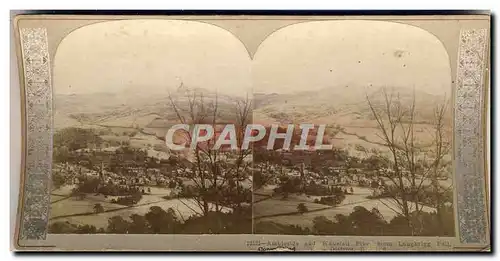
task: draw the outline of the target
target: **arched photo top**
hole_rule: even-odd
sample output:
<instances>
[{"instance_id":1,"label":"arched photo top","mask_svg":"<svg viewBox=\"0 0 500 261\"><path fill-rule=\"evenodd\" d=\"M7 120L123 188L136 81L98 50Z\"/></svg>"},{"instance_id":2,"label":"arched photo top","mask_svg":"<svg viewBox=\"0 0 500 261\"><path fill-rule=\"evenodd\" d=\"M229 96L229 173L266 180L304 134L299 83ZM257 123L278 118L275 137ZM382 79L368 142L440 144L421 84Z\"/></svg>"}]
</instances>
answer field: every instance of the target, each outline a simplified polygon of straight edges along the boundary
<instances>
[{"instance_id":1,"label":"arched photo top","mask_svg":"<svg viewBox=\"0 0 500 261\"><path fill-rule=\"evenodd\" d=\"M260 45L254 57L253 78L255 92L285 92L310 91L337 88L342 91L358 88L397 87L410 88L436 95L451 95L451 68L448 54L442 43L437 37L425 30L414 26L394 22L363 20L343 20L339 21L319 21L298 23L281 28L268 36Z\"/></svg>"},{"instance_id":2,"label":"arched photo top","mask_svg":"<svg viewBox=\"0 0 500 261\"><path fill-rule=\"evenodd\" d=\"M127 92L140 93L165 93L170 89L178 88L182 83L186 86L231 94L243 93L250 88L251 61L247 51L241 41L228 31L217 26L195 21L173 20L142 19L138 20L125 20L102 22L82 27L73 31L62 40L56 51L54 62L54 94L80 94L100 92L119 93Z\"/></svg>"}]
</instances>

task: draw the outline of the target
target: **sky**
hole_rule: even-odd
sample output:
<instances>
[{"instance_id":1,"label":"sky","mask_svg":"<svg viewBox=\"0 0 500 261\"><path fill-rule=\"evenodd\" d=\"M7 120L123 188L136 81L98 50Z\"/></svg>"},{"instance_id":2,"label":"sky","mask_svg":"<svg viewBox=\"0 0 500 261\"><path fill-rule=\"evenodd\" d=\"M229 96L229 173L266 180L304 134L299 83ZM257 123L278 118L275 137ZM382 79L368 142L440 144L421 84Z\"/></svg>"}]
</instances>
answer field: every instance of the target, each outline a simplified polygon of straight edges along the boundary
<instances>
[{"instance_id":1,"label":"sky","mask_svg":"<svg viewBox=\"0 0 500 261\"><path fill-rule=\"evenodd\" d=\"M314 91L329 88L370 88L390 87L401 88L409 88L433 94L442 94L451 92L451 72L448 55L440 41L431 34L416 27L397 23L374 21L320 21L297 24L286 27L269 36L260 46L254 58L253 79L256 92L292 92L304 90Z\"/></svg>"},{"instance_id":2,"label":"sky","mask_svg":"<svg viewBox=\"0 0 500 261\"><path fill-rule=\"evenodd\" d=\"M451 73L448 56L440 41L429 33L416 27L396 23L375 21L319 21L295 24L277 30L263 41L252 59L239 39L228 31L213 25L189 21L159 20L122 20L95 24L75 30L62 41L57 50L54 69L54 89L56 94L74 94L104 92L120 93L124 92L163 93L176 89L182 82L185 86L215 90L225 94L238 95L249 92L270 93L288 93L321 90L328 88L366 88L393 87L412 88L432 94L449 94L451 90Z\"/></svg>"},{"instance_id":3,"label":"sky","mask_svg":"<svg viewBox=\"0 0 500 261\"><path fill-rule=\"evenodd\" d=\"M229 32L212 25L189 21L157 20L124 20L94 24L74 31L63 39L57 50L54 64L54 92L61 94L107 92L133 92L166 93L168 89L178 88L182 81L187 87L217 90L223 93L240 93L251 88L251 62L243 44Z\"/></svg>"}]
</instances>

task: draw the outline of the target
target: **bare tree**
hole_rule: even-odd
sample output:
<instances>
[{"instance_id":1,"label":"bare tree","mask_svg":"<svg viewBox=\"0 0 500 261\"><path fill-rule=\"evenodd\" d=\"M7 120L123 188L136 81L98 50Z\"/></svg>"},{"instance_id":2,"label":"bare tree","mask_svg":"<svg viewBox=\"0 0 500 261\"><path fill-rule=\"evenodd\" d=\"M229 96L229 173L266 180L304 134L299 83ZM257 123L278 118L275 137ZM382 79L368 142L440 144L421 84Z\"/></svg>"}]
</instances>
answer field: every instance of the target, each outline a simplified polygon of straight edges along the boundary
<instances>
[{"instance_id":1,"label":"bare tree","mask_svg":"<svg viewBox=\"0 0 500 261\"><path fill-rule=\"evenodd\" d=\"M443 157L449 153L449 144L444 138L444 118L446 110L446 104L438 106L435 110L433 128L434 132L434 140L430 143L425 144L417 139L415 127L416 123L416 101L414 92L410 102L404 101L399 94L389 93L386 89L382 89L383 99L382 104L377 104L366 94L366 99L372 115L377 123L379 141L371 141L365 138L366 141L384 146L389 150L390 169L377 171L381 178L391 181L383 185L384 195L394 200L396 208L382 201L382 203L404 217L412 234L418 233L422 228L412 223L413 217L419 216L425 204L425 190L429 181L434 187L436 202L442 193L437 179L443 163Z\"/></svg>"},{"instance_id":2,"label":"bare tree","mask_svg":"<svg viewBox=\"0 0 500 261\"><path fill-rule=\"evenodd\" d=\"M273 169L274 163L269 160L261 160L260 162L256 163L255 164L256 171L253 175L253 187L252 187L254 192L268 184L269 182L278 176L278 171Z\"/></svg>"},{"instance_id":3,"label":"bare tree","mask_svg":"<svg viewBox=\"0 0 500 261\"><path fill-rule=\"evenodd\" d=\"M404 183L404 175L400 160L400 150L402 149L397 142L397 135L396 131L406 112L402 109L400 101L393 101L394 97L392 93L388 94L385 88L383 91L384 99L383 106L378 107L373 104L367 94L366 98L373 116L377 123L380 134L376 134L382 141L384 146L386 146L390 151L392 158L392 172L384 171L378 174L387 178L393 182L386 190L388 195L390 195L398 205L399 210L394 210L405 217L409 227L411 227L410 211L409 204L409 194Z\"/></svg>"},{"instance_id":4,"label":"bare tree","mask_svg":"<svg viewBox=\"0 0 500 261\"><path fill-rule=\"evenodd\" d=\"M431 164L432 172L431 181L434 197L434 201L439 224L440 224L439 229L443 231L444 223L444 218L442 213L444 206L444 196L452 187L451 185L445 189L440 183L438 179L448 174L447 167L450 166L450 161L447 161L445 157L451 152L451 141L449 133L446 133L446 128L445 123L446 119L445 117L448 107L447 108L448 102L445 98L443 103L436 106L434 110L433 127L433 149L431 153L433 160Z\"/></svg>"},{"instance_id":5,"label":"bare tree","mask_svg":"<svg viewBox=\"0 0 500 261\"><path fill-rule=\"evenodd\" d=\"M219 149L212 149L219 137L216 134L203 144L197 143L192 152L194 158L189 177L191 181L195 184L190 196L195 200L201 212L200 214L206 216L212 211L221 212L225 206L232 207L235 212L241 208L242 199L241 194L249 192L243 189L241 182L248 178L247 172L248 164L245 159L252 151L248 150L226 151L223 148ZM169 96L170 104L175 113L177 118L181 123L190 125L197 124L210 124L214 130L218 130L220 123L219 98L216 94L208 100L202 92L185 88L185 96L187 104L183 107L179 102L179 97L174 97L171 93ZM236 100L235 104L236 132L238 143L240 149L245 127L248 122L251 109L251 102L248 97L244 100ZM188 141L192 141L193 133L189 131L184 133Z\"/></svg>"},{"instance_id":6,"label":"bare tree","mask_svg":"<svg viewBox=\"0 0 500 261\"><path fill-rule=\"evenodd\" d=\"M237 198L241 197L243 186L242 188L241 182L245 181L248 177L247 172L250 166L253 162L253 157L251 161L247 161L248 158L252 156L252 148L244 149L242 145L244 138L247 125L251 123L253 119L251 119L253 106L252 101L247 94L244 100L237 99L235 103L236 125L237 147L239 148L236 153L237 156L234 168L234 173L233 177L235 181L236 189L236 194ZM241 208L242 200L237 200L237 205L238 209Z\"/></svg>"}]
</instances>

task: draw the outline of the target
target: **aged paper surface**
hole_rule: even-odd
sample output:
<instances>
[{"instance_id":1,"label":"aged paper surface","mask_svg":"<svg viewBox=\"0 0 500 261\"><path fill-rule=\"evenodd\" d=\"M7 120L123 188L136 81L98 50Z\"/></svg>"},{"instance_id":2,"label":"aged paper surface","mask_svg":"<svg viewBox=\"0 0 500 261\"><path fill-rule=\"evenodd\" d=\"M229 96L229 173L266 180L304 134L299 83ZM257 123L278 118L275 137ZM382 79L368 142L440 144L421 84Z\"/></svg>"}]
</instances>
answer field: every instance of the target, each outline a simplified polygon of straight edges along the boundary
<instances>
[{"instance_id":1,"label":"aged paper surface","mask_svg":"<svg viewBox=\"0 0 500 261\"><path fill-rule=\"evenodd\" d=\"M24 15L15 18L23 123L23 166L15 241L18 250L267 251L436 251L487 250L489 245L489 220L485 140L489 58L490 15L415 16L102 16Z\"/></svg>"}]
</instances>

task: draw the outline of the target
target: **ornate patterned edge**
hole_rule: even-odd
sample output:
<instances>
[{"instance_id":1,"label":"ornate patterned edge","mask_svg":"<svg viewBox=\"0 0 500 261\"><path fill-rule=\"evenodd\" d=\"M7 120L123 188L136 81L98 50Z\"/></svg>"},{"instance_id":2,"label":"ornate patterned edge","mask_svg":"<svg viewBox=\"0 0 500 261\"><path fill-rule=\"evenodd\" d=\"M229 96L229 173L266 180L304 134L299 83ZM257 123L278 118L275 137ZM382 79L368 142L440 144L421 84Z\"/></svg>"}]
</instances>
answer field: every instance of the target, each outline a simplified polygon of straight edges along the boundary
<instances>
[{"instance_id":1,"label":"ornate patterned edge","mask_svg":"<svg viewBox=\"0 0 500 261\"><path fill-rule=\"evenodd\" d=\"M483 143L483 113L484 103L483 99L485 90L484 81L484 70L488 57L486 52L487 48L487 29L473 29L469 30L461 30L458 54L457 81L455 96L455 173L457 181L457 205L459 236L460 242L464 244L484 244L488 242L488 230L487 209L485 203L485 177Z\"/></svg>"},{"instance_id":2,"label":"ornate patterned edge","mask_svg":"<svg viewBox=\"0 0 500 261\"><path fill-rule=\"evenodd\" d=\"M26 134L25 174L23 188L23 196L19 234L20 239L30 239L41 240L46 238L50 204L50 188L52 157L52 92L50 66L46 28L22 28L20 32L25 90L25 118Z\"/></svg>"}]
</instances>

